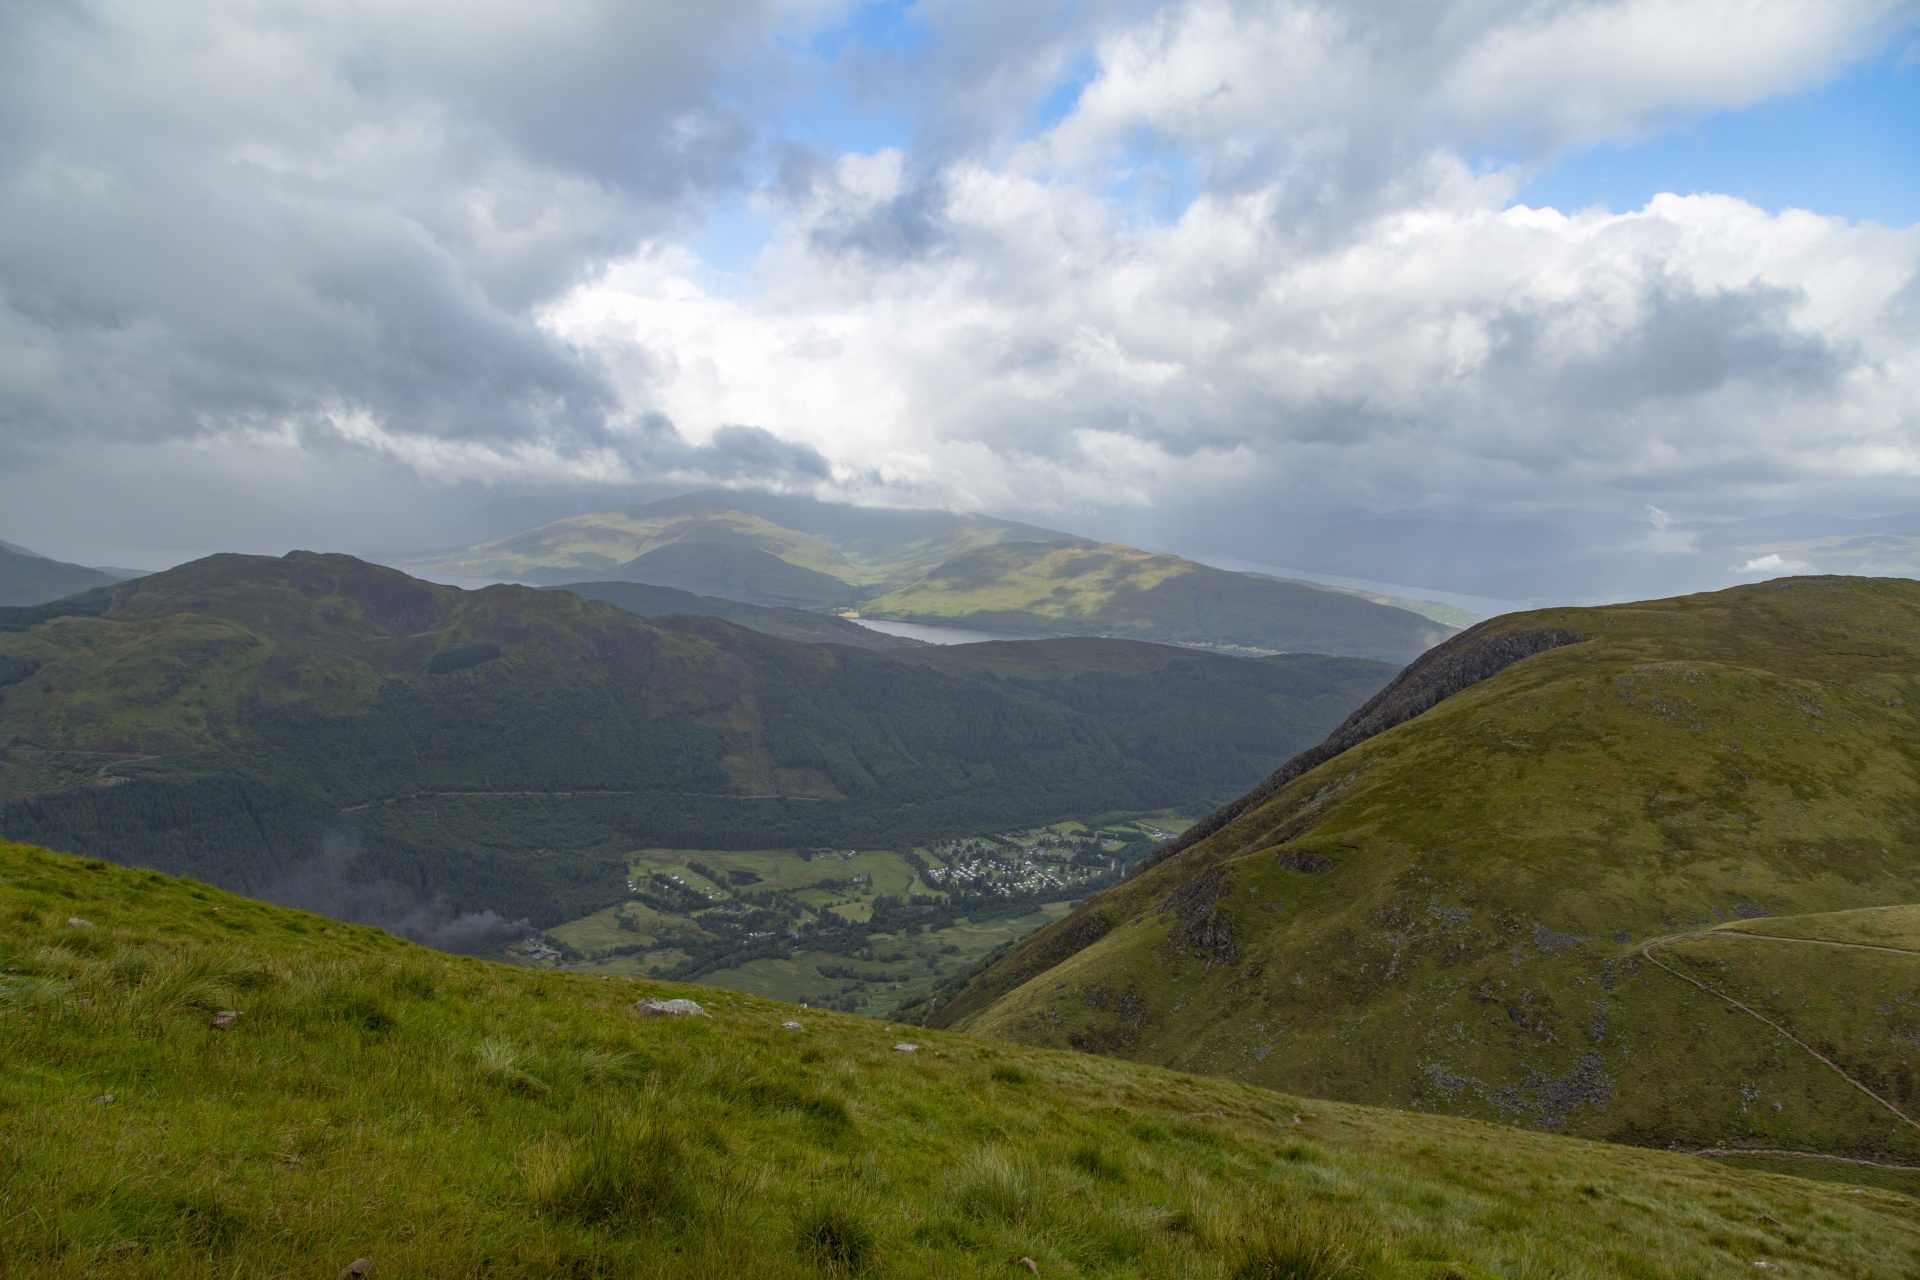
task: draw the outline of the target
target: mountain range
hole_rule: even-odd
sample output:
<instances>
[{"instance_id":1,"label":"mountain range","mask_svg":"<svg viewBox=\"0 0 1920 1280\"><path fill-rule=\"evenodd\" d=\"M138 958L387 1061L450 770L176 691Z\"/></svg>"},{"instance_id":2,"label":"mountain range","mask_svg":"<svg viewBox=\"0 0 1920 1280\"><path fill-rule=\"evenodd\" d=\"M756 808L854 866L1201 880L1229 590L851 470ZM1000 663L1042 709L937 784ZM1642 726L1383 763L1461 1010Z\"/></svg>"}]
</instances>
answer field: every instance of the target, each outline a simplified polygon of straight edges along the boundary
<instances>
[{"instance_id":1,"label":"mountain range","mask_svg":"<svg viewBox=\"0 0 1920 1280\"><path fill-rule=\"evenodd\" d=\"M1322 743L1140 864L1140 869L937 1000L931 1023L1027 1044L1071 1047L1302 1092L1651 1145L1808 1152L1897 1163L1920 1163L1920 987L1913 982L1920 932L1920 583L1897 579L1793 578L1696 596L1601 608L1539 610L1486 621L1422 656Z\"/></svg>"},{"instance_id":2,"label":"mountain range","mask_svg":"<svg viewBox=\"0 0 1920 1280\"><path fill-rule=\"evenodd\" d=\"M1245 653L1316 652L1405 662L1456 629L1435 619L1433 606L1255 574L1229 572L1175 557L982 516L843 507L801 499L709 492L619 510L584 513L452 551L396 561L408 571L463 580L508 580L543 585L620 581L647 584L764 607L783 607L1017 635L1078 635L1120 637Z\"/></svg>"},{"instance_id":3,"label":"mountain range","mask_svg":"<svg viewBox=\"0 0 1920 1280\"><path fill-rule=\"evenodd\" d=\"M220 555L50 606L0 613L0 831L12 838L158 868L359 918L404 920L417 908L445 916L488 912L545 925L578 917L626 897L627 851L646 845L753 848L836 843L888 846L1083 813L1209 804L1234 793L1338 722L1391 675L1392 666L1360 659L1302 655L1247 661L1174 648L1093 640L1052 642L1046 672L1020 676L910 660L917 652L789 642L709 616L646 618L569 591L506 586L463 592L344 556L300 553L278 558Z\"/></svg>"}]
</instances>

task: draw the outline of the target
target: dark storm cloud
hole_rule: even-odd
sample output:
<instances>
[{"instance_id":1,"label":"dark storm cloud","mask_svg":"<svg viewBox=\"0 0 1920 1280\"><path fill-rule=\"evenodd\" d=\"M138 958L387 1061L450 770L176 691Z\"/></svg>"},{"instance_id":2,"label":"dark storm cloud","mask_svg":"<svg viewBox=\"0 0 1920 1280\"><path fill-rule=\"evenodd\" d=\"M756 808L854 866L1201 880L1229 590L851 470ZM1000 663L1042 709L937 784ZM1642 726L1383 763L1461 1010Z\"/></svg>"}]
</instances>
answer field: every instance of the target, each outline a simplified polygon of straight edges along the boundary
<instances>
[{"instance_id":1,"label":"dark storm cloud","mask_svg":"<svg viewBox=\"0 0 1920 1280\"><path fill-rule=\"evenodd\" d=\"M92 2L9 6L0 18L0 431L13 449L48 458L87 443L271 434L314 446L409 453L395 441L478 443L562 458L619 446L615 396L600 370L538 326L537 306L640 237L686 225L689 201L734 180L752 133L716 88L717 68L759 58L759 3L537 5L525 3L249 6Z\"/></svg>"}]
</instances>

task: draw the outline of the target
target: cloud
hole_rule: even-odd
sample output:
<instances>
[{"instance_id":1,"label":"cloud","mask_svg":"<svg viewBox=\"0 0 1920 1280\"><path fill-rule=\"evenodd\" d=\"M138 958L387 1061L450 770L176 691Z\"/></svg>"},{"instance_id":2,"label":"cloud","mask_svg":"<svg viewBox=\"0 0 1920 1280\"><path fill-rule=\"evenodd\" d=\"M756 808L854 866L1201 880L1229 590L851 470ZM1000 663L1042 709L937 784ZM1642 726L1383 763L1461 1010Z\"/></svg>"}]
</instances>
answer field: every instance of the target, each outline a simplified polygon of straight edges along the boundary
<instances>
[{"instance_id":1,"label":"cloud","mask_svg":"<svg viewBox=\"0 0 1920 1280\"><path fill-rule=\"evenodd\" d=\"M1812 566L1807 562L1788 559L1777 553L1769 553L1751 559L1729 571L1736 573L1767 573L1787 575L1806 573L1812 571Z\"/></svg>"},{"instance_id":2,"label":"cloud","mask_svg":"<svg viewBox=\"0 0 1920 1280\"><path fill-rule=\"evenodd\" d=\"M696 5L409 0L375 6L88 0L70 5L12 6L0 23L0 341L0 422L16 458L55 454L73 442L282 437L303 451L368 450L427 472L622 469L624 414L601 371L532 322L532 309L638 239L689 225L692 201L735 180L752 131L717 83L720 67L752 62L767 7L745 0Z\"/></svg>"},{"instance_id":3,"label":"cloud","mask_svg":"<svg viewBox=\"0 0 1920 1280\"><path fill-rule=\"evenodd\" d=\"M336 511L341 539L402 536L401 507L434 512L469 489L727 483L1092 521L1156 511L1172 522L1349 508L1721 512L1908 493L1920 474L1920 234L1707 195L1665 196L1625 213L1509 207L1527 177L1565 152L1825 82L1911 26L1916 7L1891 0L1168 0L920 0L907 14L915 39L822 52L857 13L846 0L725 0L712 4L403 0L380 6L82 0L0 14L0 501L47 511L69 493L130 491L148 460L197 475L152 522L201 527L208 506ZM747 203L773 230L749 272L722 280L687 245L712 205ZM901 123L880 143L816 125L864 111ZM248 477L307 490L298 502L238 496ZM406 503L369 471L424 484L440 496Z\"/></svg>"},{"instance_id":4,"label":"cloud","mask_svg":"<svg viewBox=\"0 0 1920 1280\"><path fill-rule=\"evenodd\" d=\"M975 167L950 172L939 232L955 251L912 261L845 253L799 221L769 254L767 294L740 300L704 293L683 261L644 255L579 288L546 316L554 331L587 350L616 339L651 357L622 393L649 397L695 438L727 421L769 422L820 450L848 491L889 489L1042 510L1110 500L1160 501L1240 475L1309 502L1330 489L1415 506L1436 491L1467 500L1589 503L1638 508L1663 494L1751 503L1798 482L1920 475L1911 367L1916 334L1900 300L1920 265L1920 236L1798 214L1770 215L1729 197L1664 197L1634 214L1416 207L1377 221L1340 244L1302 251L1260 195L1200 199L1171 226L1127 228L1083 192Z\"/></svg>"}]
</instances>

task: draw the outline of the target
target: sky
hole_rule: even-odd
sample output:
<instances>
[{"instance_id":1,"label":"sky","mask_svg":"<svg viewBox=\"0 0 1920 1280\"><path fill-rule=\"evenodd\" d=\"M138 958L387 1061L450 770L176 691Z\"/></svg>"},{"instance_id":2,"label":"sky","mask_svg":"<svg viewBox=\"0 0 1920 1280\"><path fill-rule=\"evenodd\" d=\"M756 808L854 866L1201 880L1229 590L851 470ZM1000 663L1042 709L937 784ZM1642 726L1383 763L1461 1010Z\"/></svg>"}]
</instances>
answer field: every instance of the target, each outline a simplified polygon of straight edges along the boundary
<instances>
[{"instance_id":1,"label":"sky","mask_svg":"<svg viewBox=\"0 0 1920 1280\"><path fill-rule=\"evenodd\" d=\"M505 500L553 495L612 503L715 484L862 503L979 510L1156 546L1199 546L1282 566L1299 530L1367 515L1646 528L1802 511L1854 516L1920 511L1920 8L1903 0L997 0L849 3L845 0L385 0L23 0L0 7L0 536L64 558L152 569L213 550L388 549L461 543Z\"/></svg>"}]
</instances>

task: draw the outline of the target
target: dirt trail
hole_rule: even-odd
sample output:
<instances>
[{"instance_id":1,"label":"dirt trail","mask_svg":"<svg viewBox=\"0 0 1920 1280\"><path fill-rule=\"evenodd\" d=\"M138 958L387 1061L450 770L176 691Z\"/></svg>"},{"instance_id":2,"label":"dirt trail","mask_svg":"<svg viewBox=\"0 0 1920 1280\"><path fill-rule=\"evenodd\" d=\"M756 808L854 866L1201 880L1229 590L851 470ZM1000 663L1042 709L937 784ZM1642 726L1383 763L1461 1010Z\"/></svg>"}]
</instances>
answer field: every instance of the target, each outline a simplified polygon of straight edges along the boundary
<instances>
[{"instance_id":1,"label":"dirt trail","mask_svg":"<svg viewBox=\"0 0 1920 1280\"><path fill-rule=\"evenodd\" d=\"M1665 963L1652 954L1653 948L1678 942L1714 936L1715 931L1697 932L1671 935L1648 942L1640 948L1642 956L1653 964L1690 985L1746 1013L1794 1043L1908 1126L1920 1131L1920 1123L1788 1030L1746 1004L1712 988ZM1761 937L1767 935L1735 935Z\"/></svg>"},{"instance_id":2,"label":"dirt trail","mask_svg":"<svg viewBox=\"0 0 1920 1280\"><path fill-rule=\"evenodd\" d=\"M1879 951L1920 957L1920 950L1896 948L1874 944L1855 943L1823 939L1803 938L1761 934L1735 930L1715 929L1695 936L1707 937L1720 936L1744 938L1767 941Z\"/></svg>"},{"instance_id":3,"label":"dirt trail","mask_svg":"<svg viewBox=\"0 0 1920 1280\"><path fill-rule=\"evenodd\" d=\"M1718 1147L1698 1149L1690 1153L1697 1156L1716 1157L1756 1157L1795 1158L1870 1167L1903 1172L1920 1172L1920 1166L1893 1164L1864 1158L1780 1148L1731 1148Z\"/></svg>"}]
</instances>

